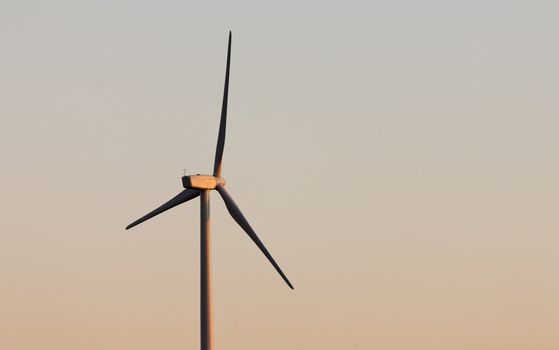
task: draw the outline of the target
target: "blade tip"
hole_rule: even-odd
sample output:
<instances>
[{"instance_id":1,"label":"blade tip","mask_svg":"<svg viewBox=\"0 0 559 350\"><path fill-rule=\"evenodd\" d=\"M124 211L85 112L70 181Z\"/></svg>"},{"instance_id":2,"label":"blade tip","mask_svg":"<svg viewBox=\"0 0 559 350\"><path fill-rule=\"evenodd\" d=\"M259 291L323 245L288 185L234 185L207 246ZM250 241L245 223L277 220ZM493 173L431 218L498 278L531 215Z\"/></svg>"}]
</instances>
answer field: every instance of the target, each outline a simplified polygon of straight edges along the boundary
<instances>
[{"instance_id":1,"label":"blade tip","mask_svg":"<svg viewBox=\"0 0 559 350\"><path fill-rule=\"evenodd\" d=\"M290 288L290 289L294 290L294 287L291 283L286 277L284 280L286 283Z\"/></svg>"}]
</instances>

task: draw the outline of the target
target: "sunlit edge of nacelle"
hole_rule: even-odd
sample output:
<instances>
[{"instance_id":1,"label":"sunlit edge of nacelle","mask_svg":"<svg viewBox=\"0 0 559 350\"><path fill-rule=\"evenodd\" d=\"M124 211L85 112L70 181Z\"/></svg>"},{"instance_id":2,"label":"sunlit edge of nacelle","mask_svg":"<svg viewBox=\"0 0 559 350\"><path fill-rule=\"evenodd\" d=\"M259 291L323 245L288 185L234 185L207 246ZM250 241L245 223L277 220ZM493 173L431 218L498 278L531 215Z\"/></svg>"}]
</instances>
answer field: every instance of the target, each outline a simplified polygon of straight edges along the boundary
<instances>
[{"instance_id":1,"label":"sunlit edge of nacelle","mask_svg":"<svg viewBox=\"0 0 559 350\"><path fill-rule=\"evenodd\" d=\"M220 177L216 177L212 175L205 175L198 174L194 175L184 176L182 178L183 188L202 190L211 190L215 189L219 185L225 185L225 179Z\"/></svg>"}]
</instances>

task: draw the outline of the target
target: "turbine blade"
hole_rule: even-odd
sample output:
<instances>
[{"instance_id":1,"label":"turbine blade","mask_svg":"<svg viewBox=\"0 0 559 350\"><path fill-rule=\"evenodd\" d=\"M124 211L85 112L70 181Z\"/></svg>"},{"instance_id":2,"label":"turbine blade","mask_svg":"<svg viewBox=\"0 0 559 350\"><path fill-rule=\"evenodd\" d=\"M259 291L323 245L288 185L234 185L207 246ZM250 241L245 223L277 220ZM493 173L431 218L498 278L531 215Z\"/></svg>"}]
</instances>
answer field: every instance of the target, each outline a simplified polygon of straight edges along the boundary
<instances>
[{"instance_id":1,"label":"turbine blade","mask_svg":"<svg viewBox=\"0 0 559 350\"><path fill-rule=\"evenodd\" d=\"M293 286L273 258L250 225L242 213L240 209L236 204L233 199L221 184L215 187L220 194L224 201L229 212L233 218L249 236L260 249L283 279L291 289L295 289Z\"/></svg>"},{"instance_id":2,"label":"turbine blade","mask_svg":"<svg viewBox=\"0 0 559 350\"><path fill-rule=\"evenodd\" d=\"M147 220L168 210L176 206L199 196L199 191L190 189L185 189L176 196L156 209L130 224L126 227L126 231L127 230Z\"/></svg>"},{"instance_id":3,"label":"turbine blade","mask_svg":"<svg viewBox=\"0 0 559 350\"><path fill-rule=\"evenodd\" d=\"M226 69L224 89L221 114L220 124L217 144L215 157L214 168L213 176L221 177L221 173L222 159L224 149L226 130L227 109L228 101L228 93L229 79L230 65L231 47L231 43L232 35L230 30L229 35Z\"/></svg>"}]
</instances>

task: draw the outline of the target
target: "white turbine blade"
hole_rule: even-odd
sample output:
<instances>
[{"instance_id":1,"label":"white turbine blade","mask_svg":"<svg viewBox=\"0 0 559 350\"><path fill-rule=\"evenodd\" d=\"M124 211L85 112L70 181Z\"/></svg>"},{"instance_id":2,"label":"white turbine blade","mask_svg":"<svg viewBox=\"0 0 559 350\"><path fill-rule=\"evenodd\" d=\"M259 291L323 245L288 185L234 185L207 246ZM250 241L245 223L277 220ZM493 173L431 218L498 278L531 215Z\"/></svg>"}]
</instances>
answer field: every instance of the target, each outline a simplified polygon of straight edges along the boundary
<instances>
[{"instance_id":1,"label":"white turbine blade","mask_svg":"<svg viewBox=\"0 0 559 350\"><path fill-rule=\"evenodd\" d=\"M126 227L126 231L127 230L147 220L168 210L176 206L199 196L199 191L190 189L185 189L176 196L156 209L130 224Z\"/></svg>"},{"instance_id":2,"label":"white turbine blade","mask_svg":"<svg viewBox=\"0 0 559 350\"><path fill-rule=\"evenodd\" d=\"M213 176L221 177L221 172L222 158L224 149L226 130L227 109L228 101L229 76L230 68L231 46L231 41L232 35L230 30L229 36L227 56L226 71L225 78L224 91L222 105L220 124L217 144L215 157L214 168Z\"/></svg>"},{"instance_id":3,"label":"white turbine blade","mask_svg":"<svg viewBox=\"0 0 559 350\"><path fill-rule=\"evenodd\" d=\"M293 286L273 258L250 225L242 213L240 209L236 204L233 199L225 189L222 185L218 185L216 189L220 194L224 201L229 212L233 218L249 236L260 249L283 279L288 285L291 289L295 289Z\"/></svg>"}]
</instances>

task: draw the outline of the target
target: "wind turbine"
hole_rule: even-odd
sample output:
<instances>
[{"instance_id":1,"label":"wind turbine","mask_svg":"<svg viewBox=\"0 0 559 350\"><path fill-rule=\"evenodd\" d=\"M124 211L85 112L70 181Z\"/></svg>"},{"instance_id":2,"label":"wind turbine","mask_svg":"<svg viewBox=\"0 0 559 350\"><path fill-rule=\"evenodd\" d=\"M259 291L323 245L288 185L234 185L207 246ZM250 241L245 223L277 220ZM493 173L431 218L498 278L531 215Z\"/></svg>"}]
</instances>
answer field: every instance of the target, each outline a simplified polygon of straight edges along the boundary
<instances>
[{"instance_id":1,"label":"wind turbine","mask_svg":"<svg viewBox=\"0 0 559 350\"><path fill-rule=\"evenodd\" d=\"M259 248L290 288L293 290L293 286L252 228L231 196L225 189L225 180L222 176L222 159L224 148L226 129L228 94L231 48L231 32L229 32L224 90L218 138L215 158L213 175L186 175L182 177L183 191L156 209L127 226L127 230L178 205L200 196L200 230L201 272L200 276L201 288L201 320L201 350L213 350L212 293L211 272L211 235L210 212L210 190L217 190L224 201L229 213Z\"/></svg>"}]
</instances>

